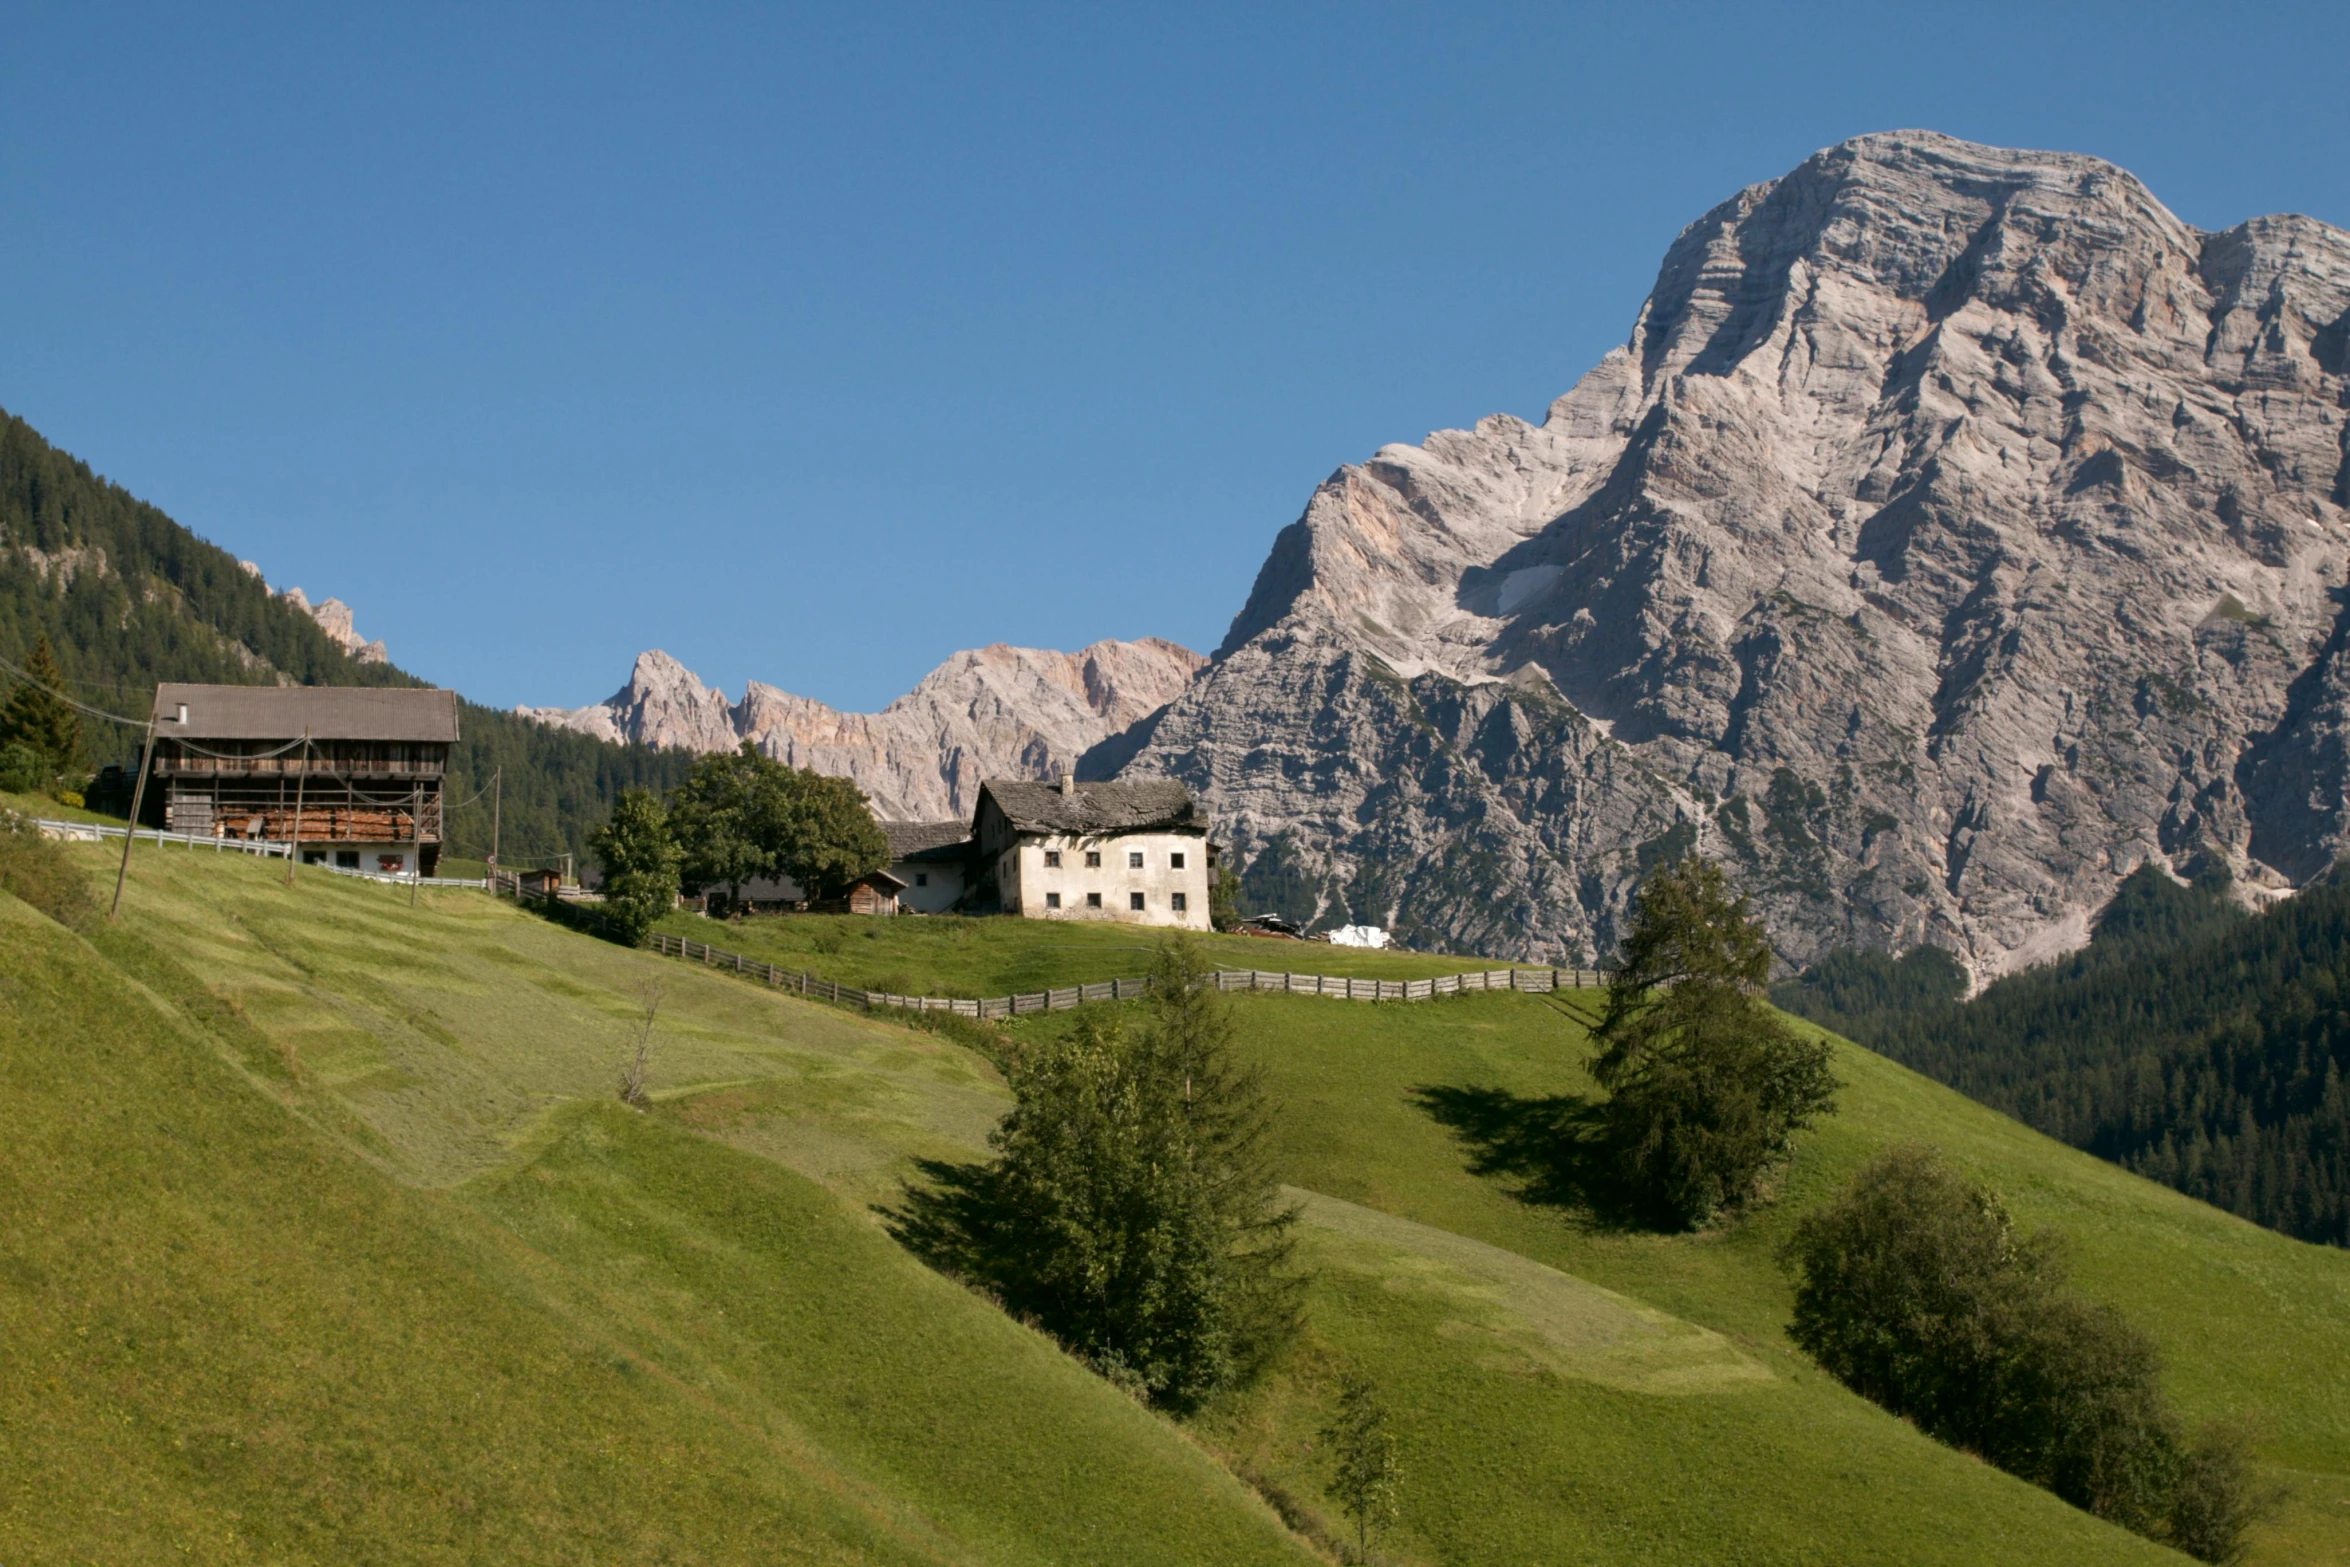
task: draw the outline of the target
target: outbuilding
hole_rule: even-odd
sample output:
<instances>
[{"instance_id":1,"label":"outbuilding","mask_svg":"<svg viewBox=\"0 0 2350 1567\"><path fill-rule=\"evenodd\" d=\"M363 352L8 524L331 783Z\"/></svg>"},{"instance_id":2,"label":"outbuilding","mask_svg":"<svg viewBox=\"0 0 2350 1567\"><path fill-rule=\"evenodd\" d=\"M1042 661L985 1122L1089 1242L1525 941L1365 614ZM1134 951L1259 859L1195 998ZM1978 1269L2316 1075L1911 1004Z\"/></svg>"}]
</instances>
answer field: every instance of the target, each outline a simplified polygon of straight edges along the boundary
<instances>
[{"instance_id":1,"label":"outbuilding","mask_svg":"<svg viewBox=\"0 0 2350 1567\"><path fill-rule=\"evenodd\" d=\"M888 871L903 884L897 900L902 909L924 914L952 912L962 901L969 886L969 867L975 852L971 824L959 820L939 822L882 822L878 824L888 840L891 859Z\"/></svg>"},{"instance_id":2,"label":"outbuilding","mask_svg":"<svg viewBox=\"0 0 2350 1567\"><path fill-rule=\"evenodd\" d=\"M295 843L304 861L380 873L433 875L445 840L444 791L451 748L459 737L457 696L451 691L407 688L238 686L166 683L157 686L143 818L175 832Z\"/></svg>"}]
</instances>

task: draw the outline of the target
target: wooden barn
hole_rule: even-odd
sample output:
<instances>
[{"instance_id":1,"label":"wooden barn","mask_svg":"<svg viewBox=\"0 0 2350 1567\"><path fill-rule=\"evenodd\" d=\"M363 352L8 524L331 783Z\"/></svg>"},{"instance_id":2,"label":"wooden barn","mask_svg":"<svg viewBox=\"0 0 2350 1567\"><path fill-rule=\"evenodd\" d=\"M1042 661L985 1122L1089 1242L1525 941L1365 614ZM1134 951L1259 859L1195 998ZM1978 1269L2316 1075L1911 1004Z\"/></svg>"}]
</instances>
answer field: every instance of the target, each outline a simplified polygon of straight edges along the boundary
<instances>
[{"instance_id":1,"label":"wooden barn","mask_svg":"<svg viewBox=\"0 0 2350 1567\"><path fill-rule=\"evenodd\" d=\"M253 687L166 683L158 686L143 817L172 831L296 843L303 861L393 874L434 874L444 838L444 790L450 749L459 736L456 693L441 690L337 687Z\"/></svg>"}]
</instances>

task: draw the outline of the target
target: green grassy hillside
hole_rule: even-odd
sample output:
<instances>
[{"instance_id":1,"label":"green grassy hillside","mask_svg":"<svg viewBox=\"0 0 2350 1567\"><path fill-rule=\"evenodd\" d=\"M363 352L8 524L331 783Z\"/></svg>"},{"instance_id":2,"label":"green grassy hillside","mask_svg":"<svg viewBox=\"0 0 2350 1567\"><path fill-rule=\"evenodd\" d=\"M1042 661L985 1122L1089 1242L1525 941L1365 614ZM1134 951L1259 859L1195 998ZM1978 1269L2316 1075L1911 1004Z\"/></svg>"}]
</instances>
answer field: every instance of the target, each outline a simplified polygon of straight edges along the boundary
<instances>
[{"instance_id":1,"label":"green grassy hillside","mask_svg":"<svg viewBox=\"0 0 2350 1567\"><path fill-rule=\"evenodd\" d=\"M1307 1560L1270 1511L1178 1434L976 1299L908 1260L861 1213L804 1176L610 1101L615 1026L647 978L665 983L663 1075L820 1082L854 1065L859 1091L969 1096L985 1069L901 1032L774 1002L549 928L477 895L443 894L412 915L401 893L309 875L289 893L273 868L200 854L140 863L124 928L87 942L0 896L0 1077L9 1107L10 1152L0 1171L0 1561L19 1562L1269 1562Z\"/></svg>"},{"instance_id":2,"label":"green grassy hillside","mask_svg":"<svg viewBox=\"0 0 2350 1567\"><path fill-rule=\"evenodd\" d=\"M1934 1143L1993 1184L2027 1224L2054 1224L2072 1236L2079 1285L2149 1329L2164 1347L2172 1390L2190 1416L2244 1414L2261 1434L2262 1456L2293 1494L2256 1560L2350 1562L2350 1255L2273 1234L2063 1146L1868 1052L1838 1044L1842 1112L1804 1142L1775 1205L1730 1231L1682 1237L1615 1234L1584 1221L1545 1157L1574 1098L1592 1090L1579 1065L1597 995L1492 995L1376 1006L1300 997L1234 997L1281 1102L1286 1175L1294 1184L1496 1247L1719 1333L1772 1377L1707 1400L1702 1418L1565 1381L1544 1393L1446 1357L1481 1338L1476 1316L1429 1305L1437 1331L1380 1356L1428 1390L1419 1407L1443 1418L1441 1443L1468 1452L1500 1492L1521 1495L1585 1486L1664 1498L1702 1487L1710 1506L1685 1514L1659 1504L1654 1537L1688 1559L1702 1544L1671 1532L1708 1513L1763 1559L1801 1560L1803 1540L1845 1539L1827 1559L1866 1558L1888 1493L1915 1534L1899 1560L2022 1560L2072 1551L2056 1521L2031 1519L2038 1493L1990 1506L1982 1493L2027 1489L1917 1437L1811 1371L1783 1339L1793 1295L1773 1256L1795 1219L1884 1144L1909 1138ZM1444 1522L1454 1560L1548 1559L1499 1539L1505 1509L1491 1496ZM1234 1438L1280 1472L1310 1419L1274 1413L1234 1427ZM1486 1410L1508 1399L1550 1409L1558 1442L1587 1450L1580 1460L1522 1437L1545 1423L1513 1415L1509 1444L1495 1444ZM1337 1272L1332 1277L1401 1314L1392 1277L1375 1292ZM1355 1330L1356 1315L1320 1310L1315 1321L1332 1338ZM2088 1521L2050 1502L2066 1525ZM1039 1017L1021 1028L1067 1026Z\"/></svg>"},{"instance_id":3,"label":"green grassy hillside","mask_svg":"<svg viewBox=\"0 0 2350 1567\"><path fill-rule=\"evenodd\" d=\"M2025 1216L2075 1233L2081 1283L2156 1333L2190 1412L2247 1411L2295 1497L2258 1560L2350 1561L2350 1255L2286 1241L2070 1151L1871 1055L1841 1050L1846 1112L1805 1144L1776 1208L1738 1230L1669 1240L1593 1228L1543 1157L1574 1094L1588 996L1481 995L1406 1005L1235 995L1246 1046L1274 1075L1285 1173L1305 1205L1302 1252L1316 1266L1308 1338L1265 1385L1179 1429L1114 1395L1034 1336L898 1253L875 1219L916 1156L972 1157L1007 1101L987 1064L945 1040L585 938L472 892L407 893L206 854L143 857L120 932L91 946L14 906L0 930L0 1060L46 1151L0 1172L0 1301L36 1351L0 1370L1 1559L16 1561L61 1517L83 1556L132 1561L194 1541L198 1560L730 1560L752 1555L970 1561L1310 1559L1236 1474L1313 1532L1330 1529L1318 1432L1344 1369L1369 1371L1398 1415L1407 1465L1397 1562L2148 1562L2177 1559L1914 1433L1811 1370L1784 1342L1790 1294L1771 1257L1791 1218L1885 1140L1923 1137L1984 1173ZM995 920L971 927L976 959L934 968L946 990L1071 958L1070 927ZM613 1102L625 1032L648 984L661 987L651 1113ZM877 921L903 967L962 922ZM854 949L866 922L771 921L776 936ZM30 1438L59 1388L85 1405L67 1443ZM1393 966L1428 960L1251 942L1245 948ZM1148 959L1085 930L1117 973ZM321 1496L358 1544L329 1551ZM1028 1033L1070 1026L1062 1013L1014 1023ZM202 1464L171 1444L209 1431Z\"/></svg>"},{"instance_id":4,"label":"green grassy hillside","mask_svg":"<svg viewBox=\"0 0 2350 1567\"><path fill-rule=\"evenodd\" d=\"M807 971L841 984L902 995L999 996L1142 975L1164 931L1114 923L949 917L761 916L723 923L680 912L659 922L663 931L791 970ZM1481 969L1524 966L1499 960L1353 948L1324 943L1204 934L1195 937L1218 967L1396 980Z\"/></svg>"}]
</instances>

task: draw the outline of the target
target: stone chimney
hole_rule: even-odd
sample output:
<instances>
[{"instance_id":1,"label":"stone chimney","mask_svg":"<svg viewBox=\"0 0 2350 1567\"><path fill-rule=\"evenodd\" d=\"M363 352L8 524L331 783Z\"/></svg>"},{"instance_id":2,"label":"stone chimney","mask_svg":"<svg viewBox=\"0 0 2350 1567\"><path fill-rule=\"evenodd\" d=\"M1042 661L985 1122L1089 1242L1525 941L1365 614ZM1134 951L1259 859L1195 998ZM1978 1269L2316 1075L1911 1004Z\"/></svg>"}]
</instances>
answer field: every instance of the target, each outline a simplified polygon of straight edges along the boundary
<instances>
[{"instance_id":1,"label":"stone chimney","mask_svg":"<svg viewBox=\"0 0 2350 1567\"><path fill-rule=\"evenodd\" d=\"M1065 770L1059 779L1059 789L1061 794L1066 797L1073 797L1076 792L1076 781L1072 772Z\"/></svg>"}]
</instances>

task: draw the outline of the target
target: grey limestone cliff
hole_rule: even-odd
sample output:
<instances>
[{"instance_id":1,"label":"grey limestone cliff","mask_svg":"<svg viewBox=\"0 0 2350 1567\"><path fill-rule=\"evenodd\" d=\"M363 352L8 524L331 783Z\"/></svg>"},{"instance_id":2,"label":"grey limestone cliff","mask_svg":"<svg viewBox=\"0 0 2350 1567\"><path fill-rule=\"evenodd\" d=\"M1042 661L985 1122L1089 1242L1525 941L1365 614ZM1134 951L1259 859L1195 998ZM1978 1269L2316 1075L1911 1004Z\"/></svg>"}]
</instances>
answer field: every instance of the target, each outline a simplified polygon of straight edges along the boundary
<instances>
[{"instance_id":1,"label":"grey limestone cliff","mask_svg":"<svg viewBox=\"0 0 2350 1567\"><path fill-rule=\"evenodd\" d=\"M1500 415L1337 471L1278 539L1215 661L1165 710L1097 753L1096 765L1183 778L1208 800L1261 902L1488 950L1576 957L1612 948L1629 891L1648 862L1693 844L1725 860L1758 900L1790 962L1840 944L1944 944L1986 974L2074 943L2119 878L2151 859L2184 874L2224 866L2254 896L2278 894L2331 863L2350 842L2350 479L2345 473L2350 234L2299 216L2263 217L2214 234L2181 223L2127 172L2087 156L2001 150L1908 131L1857 138L1727 200L1678 237L1628 340L1532 424Z\"/></svg>"}]
</instances>

